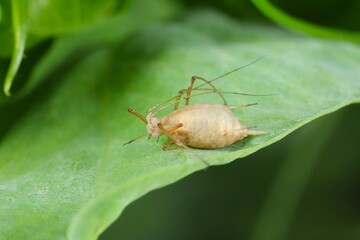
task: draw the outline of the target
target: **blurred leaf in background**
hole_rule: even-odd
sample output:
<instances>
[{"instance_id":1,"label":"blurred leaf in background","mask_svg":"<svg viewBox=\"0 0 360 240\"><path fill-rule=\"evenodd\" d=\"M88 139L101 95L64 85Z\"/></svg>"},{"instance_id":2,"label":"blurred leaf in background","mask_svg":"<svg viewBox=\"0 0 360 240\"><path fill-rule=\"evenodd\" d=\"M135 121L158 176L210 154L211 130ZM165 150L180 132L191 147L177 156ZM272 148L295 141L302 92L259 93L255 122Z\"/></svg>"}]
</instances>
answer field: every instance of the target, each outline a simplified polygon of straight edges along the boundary
<instances>
[{"instance_id":1,"label":"blurred leaf in background","mask_svg":"<svg viewBox=\"0 0 360 240\"><path fill-rule=\"evenodd\" d=\"M0 3L2 10L2 18L0 23L1 37L1 41L0 50L1 56L10 56L13 45L13 36L14 32L21 28L20 24L25 24L26 28L24 30L28 36L28 41L32 42L42 40L49 37L54 37L80 30L102 20L111 17L115 12L125 11L124 9L129 0L115 1L116 0L93 1L89 2L81 0L67 1L50 0L46 1L34 0L30 1L26 0L21 1L17 0L11 1L2 0ZM20 22L14 23L14 14L22 17ZM27 48L33 47L32 44L27 43Z\"/></svg>"},{"instance_id":2,"label":"blurred leaf in background","mask_svg":"<svg viewBox=\"0 0 360 240\"><path fill-rule=\"evenodd\" d=\"M359 43L360 41L360 29L353 31L353 28L359 27L359 24L357 23L349 25L344 22L342 23L346 25L346 27L334 27L331 23L323 25L315 23L317 22L323 23L326 21L319 21L321 18L316 18L316 22L310 22L314 19L307 20L292 16L292 15L281 9L267 0L252 0L259 10L264 14L277 23L294 31L311 35L318 37L328 38L351 41ZM305 11L301 12L301 10L296 12L298 16L303 16L307 17L315 15L315 13L312 8L313 6L309 4ZM358 10L354 12L350 12L350 15L353 15L360 10L360 4L351 1L345 5L349 11L353 7ZM329 17L334 11L338 11L338 9L334 10L328 7L328 1L322 3L322 7L323 6L327 5L327 7L322 9L322 11L327 12L327 17ZM332 16L332 18L343 18L344 14L341 14L337 16ZM283 1L278 1L279 6L291 6L288 4L279 4ZM336 9L336 3L332 6ZM352 30L348 30L350 25ZM343 2L340 6L344 6Z\"/></svg>"},{"instance_id":3,"label":"blurred leaf in background","mask_svg":"<svg viewBox=\"0 0 360 240\"><path fill-rule=\"evenodd\" d=\"M2 0L0 4L3 13L0 24L0 40L3 44L0 45L0 56L8 56L12 53L12 57L4 83L4 91L6 95L11 95L10 91L13 81L20 66L26 46L30 47L39 42L51 36L55 37L66 33L70 33L90 25L102 18L106 18L109 14L114 12L119 8L125 5L126 0L121 1L111 0L86 2L82 0L68 1L60 1L56 0L46 1L40 1L16 0L10 1Z\"/></svg>"},{"instance_id":4,"label":"blurred leaf in background","mask_svg":"<svg viewBox=\"0 0 360 240\"><path fill-rule=\"evenodd\" d=\"M276 93L271 97L226 96L231 104L258 102L259 106L234 112L242 122L266 131L268 135L247 139L228 148L211 151L195 150L213 165L224 164L248 155L277 141L306 123L349 104L360 102L360 51L357 39L359 22L357 1L342 3L334 1L302 2L253 0L257 9L248 1L144 1L24 1L0 1L0 76L3 81L10 65L11 98L0 97L0 239L95 239L103 232L102 239L268 239L360 239L359 199L359 152L356 147L360 133L356 126L360 119L358 105L317 120L283 140L241 161L194 174L171 187L152 193L133 204L109 230L105 230L131 202L150 191L174 182L204 167L199 159L185 151L162 152L161 147L165 140L155 141L140 140L125 148L121 144L145 131L145 125L127 114L126 107L131 106L144 113L147 108L177 93L179 89L186 87L190 76L194 74L212 78L266 54L266 58L254 65L215 83L220 89L254 93ZM293 31L332 39L319 39L301 36L281 30L266 20L266 16ZM219 101L215 96L206 96L195 101ZM15 81L11 87L11 82L19 66Z\"/></svg>"},{"instance_id":5,"label":"blurred leaf in background","mask_svg":"<svg viewBox=\"0 0 360 240\"><path fill-rule=\"evenodd\" d=\"M319 1L305 0L300 2L298 1L294 1L274 0L270 2L290 15L316 24L334 28L349 30L358 32L360 29L360 18L359 14L360 8L360 2L356 0L350 0L345 2L337 0L317 0Z\"/></svg>"}]
</instances>

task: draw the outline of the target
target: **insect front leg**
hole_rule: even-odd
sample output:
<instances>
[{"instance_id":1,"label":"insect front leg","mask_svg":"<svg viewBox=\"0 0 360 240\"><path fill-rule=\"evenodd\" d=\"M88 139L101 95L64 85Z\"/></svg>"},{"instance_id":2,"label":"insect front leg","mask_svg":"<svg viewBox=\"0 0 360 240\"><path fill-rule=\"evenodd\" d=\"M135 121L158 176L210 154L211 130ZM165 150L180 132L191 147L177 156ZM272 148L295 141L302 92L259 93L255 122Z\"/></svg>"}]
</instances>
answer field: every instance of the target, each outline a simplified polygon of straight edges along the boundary
<instances>
[{"instance_id":1,"label":"insect front leg","mask_svg":"<svg viewBox=\"0 0 360 240\"><path fill-rule=\"evenodd\" d=\"M196 79L201 80L205 82L204 84L208 84L214 91L215 92L221 97L224 103L224 105L227 105L227 103L222 93L209 81L204 78L197 76L192 76L190 85L187 90L186 103L186 105L189 105L190 96L192 91L197 89L197 87L193 88L193 86Z\"/></svg>"},{"instance_id":2,"label":"insect front leg","mask_svg":"<svg viewBox=\"0 0 360 240\"><path fill-rule=\"evenodd\" d=\"M175 150L180 148L180 147L176 145L171 147L169 147L170 145L174 143L175 142L171 139L170 139L164 144L162 149L166 151L169 150Z\"/></svg>"},{"instance_id":3,"label":"insect front leg","mask_svg":"<svg viewBox=\"0 0 360 240\"><path fill-rule=\"evenodd\" d=\"M179 123L167 129L165 129L161 123L158 123L157 125L160 129L162 133L169 137L170 134L171 136L173 132L178 129L182 127L184 125L181 123Z\"/></svg>"},{"instance_id":4,"label":"insect front leg","mask_svg":"<svg viewBox=\"0 0 360 240\"><path fill-rule=\"evenodd\" d=\"M169 138L169 140L164 144L163 149L164 150L170 150L177 149L178 147L169 149L169 146L170 144L179 142L177 138L176 140L176 135L174 134L174 130L175 131L183 126L183 124L181 123L179 123L167 129L165 129L161 123L159 123L156 125L160 128L161 132Z\"/></svg>"},{"instance_id":5,"label":"insect front leg","mask_svg":"<svg viewBox=\"0 0 360 240\"><path fill-rule=\"evenodd\" d=\"M163 150L171 150L181 148L185 149L189 151L195 156L201 160L206 166L207 167L211 165L204 159L194 151L183 143L180 139L177 138L175 134L173 134L174 131L182 127L184 125L181 123L179 123L168 129L164 129L164 128L161 123L157 123L159 124L157 125L165 135L169 137L169 139L163 146ZM169 148L169 145L175 143L176 145L175 147L171 148Z\"/></svg>"}]
</instances>

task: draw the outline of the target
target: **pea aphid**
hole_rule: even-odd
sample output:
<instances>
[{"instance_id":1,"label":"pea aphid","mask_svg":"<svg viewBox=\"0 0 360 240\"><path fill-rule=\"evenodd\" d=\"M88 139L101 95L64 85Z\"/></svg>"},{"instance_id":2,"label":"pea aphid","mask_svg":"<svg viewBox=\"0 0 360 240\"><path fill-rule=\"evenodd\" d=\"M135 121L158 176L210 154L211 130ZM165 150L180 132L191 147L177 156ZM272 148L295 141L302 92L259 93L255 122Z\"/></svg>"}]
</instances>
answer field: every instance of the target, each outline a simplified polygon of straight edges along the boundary
<instances>
[{"instance_id":1,"label":"pea aphid","mask_svg":"<svg viewBox=\"0 0 360 240\"><path fill-rule=\"evenodd\" d=\"M128 144L142 137L147 136L157 138L162 135L166 135L169 139L163 146L163 150L175 149L170 147L171 144L176 144L175 148L187 148L192 147L196 148L209 149L223 148L243 139L248 136L264 134L264 132L251 130L240 123L232 111L232 109L256 105L256 103L234 106L227 106L226 100L223 96L224 93L237 94L243 94L235 92L223 92L218 90L212 83L212 82L249 65L259 60L260 58L251 63L236 69L209 81L204 78L196 76L192 76L190 86L186 89L180 90L177 96L167 100L148 109L146 117L129 108L128 111L147 124L147 133L144 134L124 144ZM190 97L198 96L210 93L217 93L222 99L225 104L202 103L190 104ZM160 118L156 117L157 113L170 106L174 106L174 111L167 115ZM204 82L196 87L193 86L196 80L200 80ZM185 99L185 106L179 109L179 103ZM203 91L192 96L193 90ZM265 95L245 94L246 95L264 96ZM167 102L168 104L160 108L159 107ZM210 87L204 88L205 84Z\"/></svg>"}]
</instances>

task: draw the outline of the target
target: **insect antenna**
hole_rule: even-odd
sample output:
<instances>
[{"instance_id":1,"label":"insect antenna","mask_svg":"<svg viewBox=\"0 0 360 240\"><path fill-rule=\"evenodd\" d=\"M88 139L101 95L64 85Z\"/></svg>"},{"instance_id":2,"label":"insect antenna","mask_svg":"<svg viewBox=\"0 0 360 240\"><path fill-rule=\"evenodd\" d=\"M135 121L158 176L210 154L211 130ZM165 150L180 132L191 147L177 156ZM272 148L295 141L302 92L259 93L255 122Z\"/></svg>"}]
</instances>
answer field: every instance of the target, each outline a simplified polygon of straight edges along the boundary
<instances>
[{"instance_id":1,"label":"insect antenna","mask_svg":"<svg viewBox=\"0 0 360 240\"><path fill-rule=\"evenodd\" d=\"M218 93L209 88L211 91L200 93L194 95L182 97L182 98L178 100L168 104L160 108L155 112L154 111L154 115L158 114L161 111L178 103L186 99L191 97L195 97L207 94ZM220 93L230 94L247 95L245 94L235 92L222 92ZM260 95L252 94L248 96L270 96L273 94L264 95ZM237 108L233 106L232 108ZM254 105L256 104L252 104L250 105Z\"/></svg>"},{"instance_id":2,"label":"insect antenna","mask_svg":"<svg viewBox=\"0 0 360 240\"><path fill-rule=\"evenodd\" d=\"M267 55L264 55L259 58L249 63L239 67L222 75L219 76L205 83L201 84L194 88L194 89L198 89L198 88L203 86L214 81L215 81L228 75L239 70L249 66L259 61Z\"/></svg>"},{"instance_id":3,"label":"insect antenna","mask_svg":"<svg viewBox=\"0 0 360 240\"><path fill-rule=\"evenodd\" d=\"M246 107L251 106L257 105L257 103L252 103L250 104L246 104L233 106L229 106L226 108L230 109L234 109Z\"/></svg>"},{"instance_id":4,"label":"insect antenna","mask_svg":"<svg viewBox=\"0 0 360 240\"><path fill-rule=\"evenodd\" d=\"M149 135L149 133L144 133L146 134L143 134L123 144L123 146L124 146L133 142L141 138Z\"/></svg>"},{"instance_id":5,"label":"insect antenna","mask_svg":"<svg viewBox=\"0 0 360 240\"><path fill-rule=\"evenodd\" d=\"M202 79L206 82L195 87L191 90L203 90L212 91L208 93L217 93L233 94L251 96L267 96L276 95L274 94L251 94L235 92L225 92L217 90L214 86L212 89L201 89L201 87L207 84L212 86L211 82L212 82L228 75L239 70L249 66L259 61L267 55L264 55L259 58L245 65L239 67L233 70L215 78L209 81L205 79L201 78ZM164 101L159 103L148 109L148 113L152 111L158 107L171 101L177 98L179 96L175 96L173 97L168 99ZM202 95L207 93L200 93L202 94L198 94L183 98L178 101L175 101L174 103L167 105L156 111L156 113L168 107L176 104L180 102L185 99L185 100L191 97L196 96Z\"/></svg>"},{"instance_id":6,"label":"insect antenna","mask_svg":"<svg viewBox=\"0 0 360 240\"><path fill-rule=\"evenodd\" d=\"M176 99L178 97L176 96L173 97L168 99L162 102L158 103L152 107L148 109L148 113L152 111L158 107L171 101Z\"/></svg>"},{"instance_id":7,"label":"insect antenna","mask_svg":"<svg viewBox=\"0 0 360 240\"><path fill-rule=\"evenodd\" d=\"M244 93L240 92L224 91L220 91L221 93L228 94L242 95L247 96L273 96L276 94L258 94ZM195 90L199 90L208 91L206 92L205 92L189 96L190 97L186 97L184 98L189 98L195 96L196 96L212 93L218 93L213 90L213 89L200 88Z\"/></svg>"},{"instance_id":8,"label":"insect antenna","mask_svg":"<svg viewBox=\"0 0 360 240\"><path fill-rule=\"evenodd\" d=\"M183 97L180 99L166 105L160 108L155 112L154 111L154 115L158 114L161 111L169 107L181 102L182 101L187 99L188 98L201 95L211 93L216 93L214 92L206 92L208 93L204 93L188 96L190 97L185 96L187 97Z\"/></svg>"}]
</instances>

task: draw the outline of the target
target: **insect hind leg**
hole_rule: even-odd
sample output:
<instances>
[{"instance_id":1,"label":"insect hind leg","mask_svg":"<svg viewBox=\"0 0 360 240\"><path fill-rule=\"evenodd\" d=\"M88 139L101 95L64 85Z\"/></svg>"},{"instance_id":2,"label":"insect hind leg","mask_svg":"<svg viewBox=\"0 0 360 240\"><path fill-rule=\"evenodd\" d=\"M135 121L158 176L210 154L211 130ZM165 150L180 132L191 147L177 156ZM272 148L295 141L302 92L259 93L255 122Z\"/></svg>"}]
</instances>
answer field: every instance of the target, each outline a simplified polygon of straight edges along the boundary
<instances>
[{"instance_id":1,"label":"insect hind leg","mask_svg":"<svg viewBox=\"0 0 360 240\"><path fill-rule=\"evenodd\" d=\"M215 88L201 88L195 87L197 88L192 88L190 92L190 94L183 98L187 100L186 101L185 105L189 105L189 99L194 96L197 96L210 93L216 93L220 95L224 100L224 104L226 105L227 104L225 99L223 97L222 92ZM188 92L188 89L182 89L180 90L179 90L178 94L176 97L174 104L174 110L177 110L180 103L183 95ZM201 91L205 91L203 92L195 95L191 95L192 91L196 91L194 90Z\"/></svg>"},{"instance_id":2,"label":"insect hind leg","mask_svg":"<svg viewBox=\"0 0 360 240\"><path fill-rule=\"evenodd\" d=\"M197 89L197 87L193 88L193 87L195 80L201 80L205 82L204 84L208 84L214 91L215 92L221 97L224 103L224 105L227 105L227 103L222 93L209 81L202 77L198 76L192 76L190 85L187 89L186 94L187 94L186 98L186 102L185 105L189 105L190 97L192 91Z\"/></svg>"},{"instance_id":3,"label":"insect hind leg","mask_svg":"<svg viewBox=\"0 0 360 240\"><path fill-rule=\"evenodd\" d=\"M175 101L174 110L178 109L178 108L180 101L181 98L184 94L187 89L181 89L180 91L179 89L178 95L176 97Z\"/></svg>"}]
</instances>

